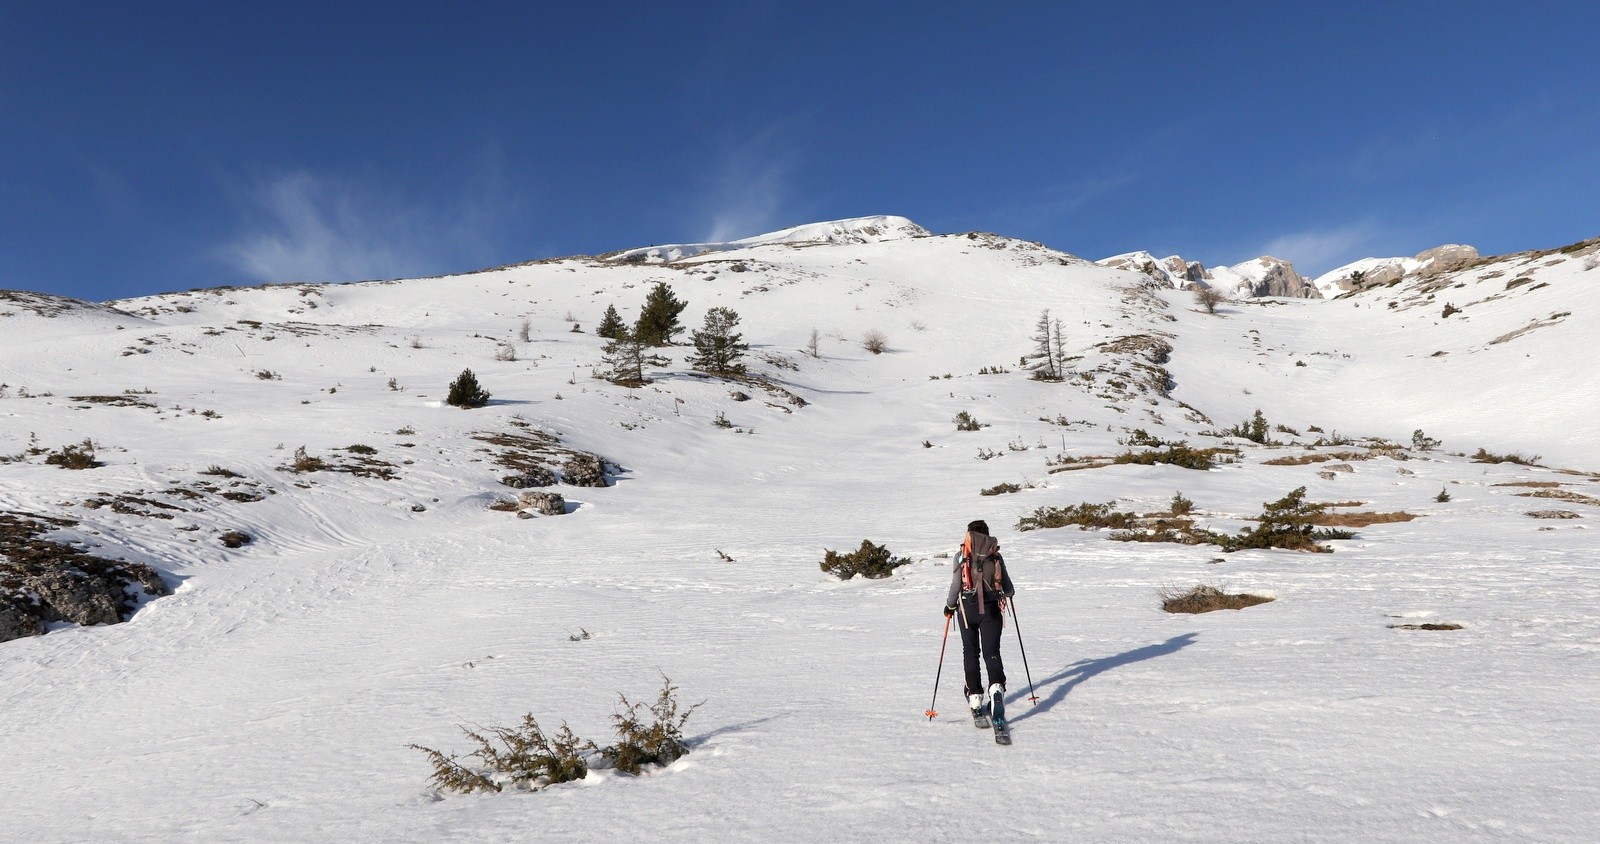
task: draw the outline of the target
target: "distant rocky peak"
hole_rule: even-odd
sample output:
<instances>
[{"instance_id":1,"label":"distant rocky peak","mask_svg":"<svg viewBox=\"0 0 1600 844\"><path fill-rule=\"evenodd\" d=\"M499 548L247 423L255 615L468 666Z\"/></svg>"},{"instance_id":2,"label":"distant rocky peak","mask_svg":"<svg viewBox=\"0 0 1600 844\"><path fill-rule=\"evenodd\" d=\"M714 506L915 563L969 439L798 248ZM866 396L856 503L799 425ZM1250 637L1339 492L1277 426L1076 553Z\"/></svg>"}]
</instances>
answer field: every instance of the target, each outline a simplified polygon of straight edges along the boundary
<instances>
[{"instance_id":1,"label":"distant rocky peak","mask_svg":"<svg viewBox=\"0 0 1600 844\"><path fill-rule=\"evenodd\" d=\"M1148 252L1136 251L1098 260L1096 264L1112 268L1141 272L1164 284L1181 289L1210 278L1208 271L1200 262L1187 261L1179 255L1158 259Z\"/></svg>"},{"instance_id":2,"label":"distant rocky peak","mask_svg":"<svg viewBox=\"0 0 1600 844\"><path fill-rule=\"evenodd\" d=\"M1271 256L1264 256L1229 267L1206 268L1204 264L1175 255L1159 259L1147 252L1137 250L1097 261L1099 265L1143 273L1166 285L1180 289L1201 285L1217 288L1230 295L1248 298L1257 297L1322 298L1317 289L1295 271L1291 262Z\"/></svg>"}]
</instances>

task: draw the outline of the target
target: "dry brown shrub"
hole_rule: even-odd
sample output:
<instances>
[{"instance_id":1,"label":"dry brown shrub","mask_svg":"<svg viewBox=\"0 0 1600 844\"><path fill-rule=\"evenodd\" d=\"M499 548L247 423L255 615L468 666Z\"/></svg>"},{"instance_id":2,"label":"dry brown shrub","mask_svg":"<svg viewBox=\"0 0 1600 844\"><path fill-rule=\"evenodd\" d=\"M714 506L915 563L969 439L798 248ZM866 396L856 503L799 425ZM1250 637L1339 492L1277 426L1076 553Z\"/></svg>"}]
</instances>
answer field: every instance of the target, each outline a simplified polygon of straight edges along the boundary
<instances>
[{"instance_id":1,"label":"dry brown shrub","mask_svg":"<svg viewBox=\"0 0 1600 844\"><path fill-rule=\"evenodd\" d=\"M1517 487L1540 488L1556 488L1561 486L1560 482L1548 481L1520 481L1518 482L1507 482L1494 484L1494 486L1501 487Z\"/></svg>"},{"instance_id":2,"label":"dry brown shrub","mask_svg":"<svg viewBox=\"0 0 1600 844\"><path fill-rule=\"evenodd\" d=\"M1185 591L1174 588L1163 589L1159 593L1164 611L1171 613L1183 613L1196 614L1225 609L1239 609L1273 601L1271 597L1247 594L1228 594L1214 587L1202 584Z\"/></svg>"},{"instance_id":3,"label":"dry brown shrub","mask_svg":"<svg viewBox=\"0 0 1600 844\"><path fill-rule=\"evenodd\" d=\"M1403 512L1382 513L1372 512L1355 512L1353 513L1325 513L1313 519L1313 524L1320 526L1363 527L1375 524L1406 522L1416 519L1415 515Z\"/></svg>"},{"instance_id":4,"label":"dry brown shrub","mask_svg":"<svg viewBox=\"0 0 1600 844\"><path fill-rule=\"evenodd\" d=\"M1462 625L1450 623L1425 623L1423 624L1392 624L1387 626L1391 629L1441 631L1459 630L1463 629Z\"/></svg>"},{"instance_id":5,"label":"dry brown shrub","mask_svg":"<svg viewBox=\"0 0 1600 844\"><path fill-rule=\"evenodd\" d=\"M1325 462L1332 460L1348 461L1353 460L1366 460L1371 459L1372 455L1364 453L1344 451L1329 453L1309 453L1301 455L1289 456L1263 461L1263 465L1304 465Z\"/></svg>"}]
</instances>

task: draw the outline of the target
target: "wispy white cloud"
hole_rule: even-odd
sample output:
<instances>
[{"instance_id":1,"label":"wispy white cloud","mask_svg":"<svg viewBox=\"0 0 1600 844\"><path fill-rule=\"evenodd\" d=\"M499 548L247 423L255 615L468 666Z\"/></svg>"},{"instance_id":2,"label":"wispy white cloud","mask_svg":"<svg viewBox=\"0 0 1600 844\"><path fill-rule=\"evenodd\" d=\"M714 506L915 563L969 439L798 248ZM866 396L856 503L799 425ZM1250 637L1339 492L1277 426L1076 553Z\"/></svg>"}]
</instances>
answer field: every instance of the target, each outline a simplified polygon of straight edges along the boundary
<instances>
[{"instance_id":1,"label":"wispy white cloud","mask_svg":"<svg viewBox=\"0 0 1600 844\"><path fill-rule=\"evenodd\" d=\"M1378 234L1377 227L1368 221L1329 228L1311 229L1277 235L1249 252L1241 260L1267 255L1290 261L1302 275L1314 275L1363 257L1370 257L1366 253L1371 247Z\"/></svg>"},{"instance_id":2,"label":"wispy white cloud","mask_svg":"<svg viewBox=\"0 0 1600 844\"><path fill-rule=\"evenodd\" d=\"M217 248L213 256L250 279L261 282L314 281L342 281L415 276L472 269L496 262L495 247L510 205L490 177L464 188L461 195L431 203L375 181L318 175L302 170L275 174L232 189L241 218L240 232Z\"/></svg>"},{"instance_id":3,"label":"wispy white cloud","mask_svg":"<svg viewBox=\"0 0 1600 844\"><path fill-rule=\"evenodd\" d=\"M721 242L766 232L793 222L787 216L793 201L792 176L799 159L798 152L783 141L786 125L776 125L751 134L727 150L717 166L704 201L706 219L704 241Z\"/></svg>"}]
</instances>

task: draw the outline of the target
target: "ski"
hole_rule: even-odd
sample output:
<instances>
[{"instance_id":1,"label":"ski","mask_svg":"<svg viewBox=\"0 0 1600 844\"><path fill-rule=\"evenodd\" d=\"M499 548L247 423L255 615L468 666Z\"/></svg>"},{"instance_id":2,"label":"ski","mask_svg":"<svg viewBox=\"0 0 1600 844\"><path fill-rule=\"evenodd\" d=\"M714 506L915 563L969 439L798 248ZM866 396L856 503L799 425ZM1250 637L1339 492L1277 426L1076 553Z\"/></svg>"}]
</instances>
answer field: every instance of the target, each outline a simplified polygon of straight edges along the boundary
<instances>
[{"instance_id":1,"label":"ski","mask_svg":"<svg viewBox=\"0 0 1600 844\"><path fill-rule=\"evenodd\" d=\"M994 735L994 739L997 745L1009 746L1011 742L1009 727L1004 711L1004 694L997 685L991 692L990 699L990 718Z\"/></svg>"},{"instance_id":2,"label":"ski","mask_svg":"<svg viewBox=\"0 0 1600 844\"><path fill-rule=\"evenodd\" d=\"M975 710L973 713L973 722L975 727L979 729L988 729L992 726L989 716L981 710Z\"/></svg>"}]
</instances>

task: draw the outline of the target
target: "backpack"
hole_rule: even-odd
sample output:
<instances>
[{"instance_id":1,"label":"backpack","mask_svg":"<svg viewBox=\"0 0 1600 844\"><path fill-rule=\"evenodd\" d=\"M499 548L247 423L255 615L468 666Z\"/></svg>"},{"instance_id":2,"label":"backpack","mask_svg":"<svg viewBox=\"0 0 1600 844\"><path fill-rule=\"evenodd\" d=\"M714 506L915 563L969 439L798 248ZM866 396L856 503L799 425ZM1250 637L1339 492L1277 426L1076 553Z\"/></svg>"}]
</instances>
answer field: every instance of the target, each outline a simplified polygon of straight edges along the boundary
<instances>
[{"instance_id":1,"label":"backpack","mask_svg":"<svg viewBox=\"0 0 1600 844\"><path fill-rule=\"evenodd\" d=\"M975 555L972 548L973 535L969 533L961 546L962 568L962 595L974 594L979 602L980 613L986 607L986 594L999 595L1003 594L1003 562L998 553L1000 545L988 536L988 549Z\"/></svg>"}]
</instances>

